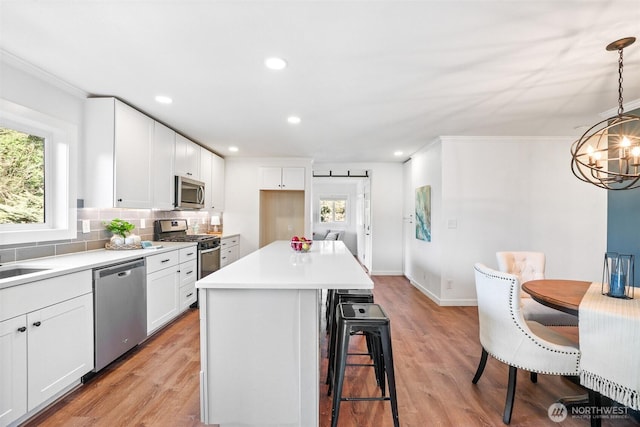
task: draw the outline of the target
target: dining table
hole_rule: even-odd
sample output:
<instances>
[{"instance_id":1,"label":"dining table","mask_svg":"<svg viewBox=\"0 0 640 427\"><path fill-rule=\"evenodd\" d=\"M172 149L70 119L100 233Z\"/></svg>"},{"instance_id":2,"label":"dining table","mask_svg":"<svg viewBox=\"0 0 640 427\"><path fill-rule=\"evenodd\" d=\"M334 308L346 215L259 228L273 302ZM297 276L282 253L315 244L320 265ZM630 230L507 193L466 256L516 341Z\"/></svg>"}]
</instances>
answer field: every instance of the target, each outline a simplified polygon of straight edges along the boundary
<instances>
[{"instance_id":1,"label":"dining table","mask_svg":"<svg viewBox=\"0 0 640 427\"><path fill-rule=\"evenodd\" d=\"M542 304L550 307L573 315L578 316L579 312L579 306L582 299L593 282L588 281L549 279L530 280L522 284L522 289L530 295L532 299Z\"/></svg>"},{"instance_id":2,"label":"dining table","mask_svg":"<svg viewBox=\"0 0 640 427\"><path fill-rule=\"evenodd\" d=\"M640 351L640 300L631 298L612 298L603 291L601 283L585 281L549 279L541 279L524 282L520 287L536 301L542 304L576 316L579 320L579 335L581 352L580 371L580 384L588 389L596 399L596 404L600 407L600 395L608 397L636 411L640 408L640 366L635 359ZM584 396L563 399L565 404L575 404L584 402ZM600 425L598 417L591 417L592 425Z\"/></svg>"}]
</instances>

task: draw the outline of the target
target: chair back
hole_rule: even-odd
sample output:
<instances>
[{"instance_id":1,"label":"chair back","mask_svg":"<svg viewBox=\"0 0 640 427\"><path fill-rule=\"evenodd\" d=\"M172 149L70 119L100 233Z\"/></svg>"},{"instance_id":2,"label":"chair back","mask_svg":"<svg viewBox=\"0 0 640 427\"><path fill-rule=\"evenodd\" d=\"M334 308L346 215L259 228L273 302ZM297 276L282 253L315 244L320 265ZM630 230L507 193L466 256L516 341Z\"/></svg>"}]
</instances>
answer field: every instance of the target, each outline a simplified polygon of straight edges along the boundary
<instances>
[{"instance_id":1,"label":"chair back","mask_svg":"<svg viewBox=\"0 0 640 427\"><path fill-rule=\"evenodd\" d=\"M496 252L496 256L498 265L498 270L508 273L516 275L521 283L531 280L539 280L545 278L545 254L541 252L519 251L504 251L500 252ZM524 297L529 295L523 292Z\"/></svg>"},{"instance_id":2,"label":"chair back","mask_svg":"<svg viewBox=\"0 0 640 427\"><path fill-rule=\"evenodd\" d=\"M474 265L479 319L480 342L484 349L494 357L512 366L519 367L530 371L563 375L575 375L578 369L576 360L580 356L576 345L560 335L536 322L525 322L520 305L520 283L516 275L493 270L480 263Z\"/></svg>"},{"instance_id":3,"label":"chair back","mask_svg":"<svg viewBox=\"0 0 640 427\"><path fill-rule=\"evenodd\" d=\"M520 284L516 275L493 270L480 263L476 263L474 267L479 319L480 342L485 349L495 357L508 363L512 362L511 355L515 343L520 340L523 330L529 330L521 313L519 300L520 296Z\"/></svg>"}]
</instances>

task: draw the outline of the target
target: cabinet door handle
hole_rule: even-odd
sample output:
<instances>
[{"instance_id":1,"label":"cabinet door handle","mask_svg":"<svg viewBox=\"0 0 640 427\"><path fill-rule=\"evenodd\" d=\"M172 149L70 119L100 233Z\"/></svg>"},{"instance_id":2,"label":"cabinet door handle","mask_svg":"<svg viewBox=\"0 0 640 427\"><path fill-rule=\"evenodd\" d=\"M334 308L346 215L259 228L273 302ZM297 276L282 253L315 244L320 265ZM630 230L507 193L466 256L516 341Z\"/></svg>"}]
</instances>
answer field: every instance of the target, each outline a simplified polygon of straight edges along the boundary
<instances>
[{"instance_id":1,"label":"cabinet door handle","mask_svg":"<svg viewBox=\"0 0 640 427\"><path fill-rule=\"evenodd\" d=\"M28 329L24 326L20 327L17 330L17 331L22 333L26 331Z\"/></svg>"},{"instance_id":2,"label":"cabinet door handle","mask_svg":"<svg viewBox=\"0 0 640 427\"><path fill-rule=\"evenodd\" d=\"M119 202L123 202L123 200L124 199L120 198L116 200Z\"/></svg>"},{"instance_id":3,"label":"cabinet door handle","mask_svg":"<svg viewBox=\"0 0 640 427\"><path fill-rule=\"evenodd\" d=\"M187 256L191 256L194 255L194 252L189 252L191 253L187 253Z\"/></svg>"},{"instance_id":4,"label":"cabinet door handle","mask_svg":"<svg viewBox=\"0 0 640 427\"><path fill-rule=\"evenodd\" d=\"M193 273L193 270L189 271L186 273L188 275Z\"/></svg>"},{"instance_id":5,"label":"cabinet door handle","mask_svg":"<svg viewBox=\"0 0 640 427\"><path fill-rule=\"evenodd\" d=\"M33 323L33 326L37 327L41 326L41 322L39 321L37 321Z\"/></svg>"}]
</instances>

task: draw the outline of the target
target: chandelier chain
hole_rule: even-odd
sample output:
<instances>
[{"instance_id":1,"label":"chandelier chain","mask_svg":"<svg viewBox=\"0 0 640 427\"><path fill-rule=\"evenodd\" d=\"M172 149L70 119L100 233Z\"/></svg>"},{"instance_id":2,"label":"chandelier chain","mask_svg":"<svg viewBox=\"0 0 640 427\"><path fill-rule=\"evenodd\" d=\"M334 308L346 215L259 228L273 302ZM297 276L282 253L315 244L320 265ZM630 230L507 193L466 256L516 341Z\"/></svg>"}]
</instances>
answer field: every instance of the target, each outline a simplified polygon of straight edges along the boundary
<instances>
[{"instance_id":1,"label":"chandelier chain","mask_svg":"<svg viewBox=\"0 0 640 427\"><path fill-rule=\"evenodd\" d=\"M624 111L623 102L623 48L619 48L619 77L618 81L619 85L618 90L618 116L622 115Z\"/></svg>"}]
</instances>

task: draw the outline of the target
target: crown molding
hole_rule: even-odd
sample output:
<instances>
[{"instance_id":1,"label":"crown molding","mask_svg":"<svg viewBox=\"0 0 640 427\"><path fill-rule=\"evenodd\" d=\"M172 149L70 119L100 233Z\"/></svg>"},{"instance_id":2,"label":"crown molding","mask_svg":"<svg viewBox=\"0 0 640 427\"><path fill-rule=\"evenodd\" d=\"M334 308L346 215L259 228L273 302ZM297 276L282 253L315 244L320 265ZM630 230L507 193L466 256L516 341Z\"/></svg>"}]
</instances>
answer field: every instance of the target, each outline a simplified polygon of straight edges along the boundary
<instances>
[{"instance_id":1,"label":"crown molding","mask_svg":"<svg viewBox=\"0 0 640 427\"><path fill-rule=\"evenodd\" d=\"M54 86L78 98L87 98L90 94L62 79L7 51L3 49L0 49L0 62L8 65L19 70L29 74Z\"/></svg>"}]
</instances>

